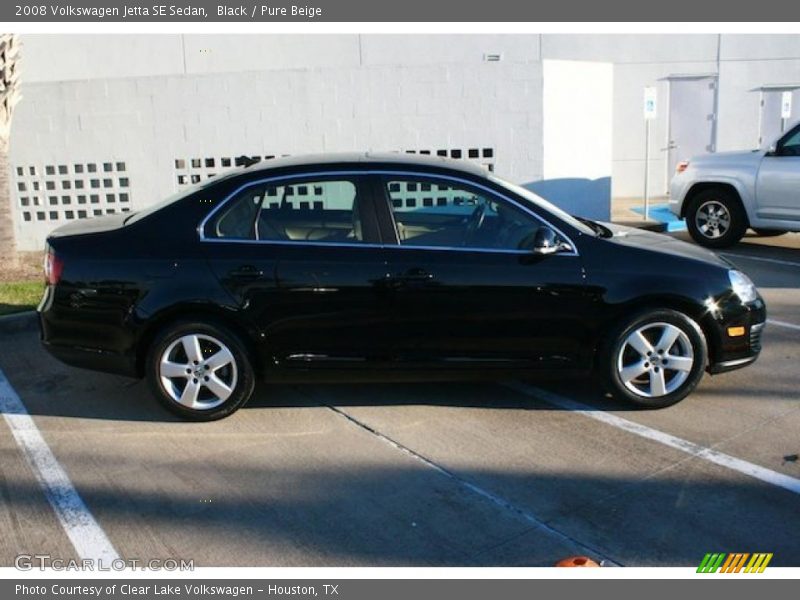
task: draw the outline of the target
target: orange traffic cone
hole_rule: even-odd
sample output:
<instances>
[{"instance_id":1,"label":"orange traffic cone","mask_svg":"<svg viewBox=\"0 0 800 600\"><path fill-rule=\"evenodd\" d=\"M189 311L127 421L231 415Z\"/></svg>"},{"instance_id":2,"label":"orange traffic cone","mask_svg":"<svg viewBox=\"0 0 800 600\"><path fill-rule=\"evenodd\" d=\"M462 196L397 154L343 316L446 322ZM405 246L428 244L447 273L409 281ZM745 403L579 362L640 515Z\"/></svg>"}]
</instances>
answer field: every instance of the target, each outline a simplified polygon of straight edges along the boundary
<instances>
[{"instance_id":1,"label":"orange traffic cone","mask_svg":"<svg viewBox=\"0 0 800 600\"><path fill-rule=\"evenodd\" d=\"M585 556L573 556L561 560L555 563L554 567L601 567L598 563L590 558Z\"/></svg>"}]
</instances>

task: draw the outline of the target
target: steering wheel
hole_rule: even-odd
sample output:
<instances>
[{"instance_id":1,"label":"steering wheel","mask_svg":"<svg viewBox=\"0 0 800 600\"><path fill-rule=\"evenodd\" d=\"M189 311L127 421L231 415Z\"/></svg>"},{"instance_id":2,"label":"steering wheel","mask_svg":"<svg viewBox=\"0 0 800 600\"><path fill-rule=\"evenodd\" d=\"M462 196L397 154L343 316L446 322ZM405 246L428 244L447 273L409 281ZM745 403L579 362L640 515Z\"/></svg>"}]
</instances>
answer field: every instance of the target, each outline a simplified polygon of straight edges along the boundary
<instances>
[{"instance_id":1,"label":"steering wheel","mask_svg":"<svg viewBox=\"0 0 800 600\"><path fill-rule=\"evenodd\" d=\"M465 231L462 243L462 246L466 246L474 235L480 229L484 222L487 209L487 203L483 203L478 205L472 213L467 219L466 224Z\"/></svg>"}]
</instances>

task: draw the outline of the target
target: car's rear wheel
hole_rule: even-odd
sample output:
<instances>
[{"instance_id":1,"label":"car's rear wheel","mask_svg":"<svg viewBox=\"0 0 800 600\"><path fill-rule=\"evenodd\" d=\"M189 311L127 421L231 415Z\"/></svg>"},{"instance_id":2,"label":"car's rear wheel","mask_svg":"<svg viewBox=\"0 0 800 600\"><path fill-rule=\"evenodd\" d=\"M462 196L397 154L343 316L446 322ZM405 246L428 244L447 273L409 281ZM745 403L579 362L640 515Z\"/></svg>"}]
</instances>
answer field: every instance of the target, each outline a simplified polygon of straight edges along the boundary
<instances>
[{"instance_id":1,"label":"car's rear wheel","mask_svg":"<svg viewBox=\"0 0 800 600\"><path fill-rule=\"evenodd\" d=\"M645 407L660 408L675 404L687 396L697 385L702 378L706 366L707 346L703 332L697 323L685 314L673 310L661 309L642 312L629 319L612 331L602 352L602 368L608 391L616 398Z\"/></svg>"},{"instance_id":2,"label":"car's rear wheel","mask_svg":"<svg viewBox=\"0 0 800 600\"><path fill-rule=\"evenodd\" d=\"M693 200L686 214L686 221L688 230L692 238L701 245L713 248L722 248L730 246L736 243L743 237L748 225L746 215L739 200L733 192L724 188L712 188L701 192Z\"/></svg>"},{"instance_id":3,"label":"car's rear wheel","mask_svg":"<svg viewBox=\"0 0 800 600\"><path fill-rule=\"evenodd\" d=\"M787 233L787 230L767 229L757 228L753 228L753 230L758 236L763 237L773 237L783 235Z\"/></svg>"},{"instance_id":4,"label":"car's rear wheel","mask_svg":"<svg viewBox=\"0 0 800 600\"><path fill-rule=\"evenodd\" d=\"M199 421L208 421L222 418L229 415L245 404L252 394L254 386L254 375L252 366L244 345L237 336L221 325L188 321L171 324L155 338L148 354L146 365L146 374L152 392L167 409L187 419Z\"/></svg>"}]
</instances>

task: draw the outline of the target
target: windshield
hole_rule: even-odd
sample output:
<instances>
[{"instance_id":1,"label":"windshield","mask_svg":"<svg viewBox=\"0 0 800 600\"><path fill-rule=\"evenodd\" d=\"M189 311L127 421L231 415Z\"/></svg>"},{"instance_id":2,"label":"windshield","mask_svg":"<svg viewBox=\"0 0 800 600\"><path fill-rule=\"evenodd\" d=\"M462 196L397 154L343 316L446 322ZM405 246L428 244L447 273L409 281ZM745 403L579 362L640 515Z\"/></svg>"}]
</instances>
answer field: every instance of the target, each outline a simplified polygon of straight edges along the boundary
<instances>
[{"instance_id":1,"label":"windshield","mask_svg":"<svg viewBox=\"0 0 800 600\"><path fill-rule=\"evenodd\" d=\"M509 182L492 175L488 179L509 191L517 195L522 197L530 202L555 216L582 233L593 236L596 235L596 231L585 223L527 189L523 187Z\"/></svg>"},{"instance_id":2,"label":"windshield","mask_svg":"<svg viewBox=\"0 0 800 600\"><path fill-rule=\"evenodd\" d=\"M223 174L199 182L182 189L159 202L134 213L124 221L125 225L134 223L143 219L175 202L179 201L201 190L205 189L240 173L242 169L235 169Z\"/></svg>"}]
</instances>

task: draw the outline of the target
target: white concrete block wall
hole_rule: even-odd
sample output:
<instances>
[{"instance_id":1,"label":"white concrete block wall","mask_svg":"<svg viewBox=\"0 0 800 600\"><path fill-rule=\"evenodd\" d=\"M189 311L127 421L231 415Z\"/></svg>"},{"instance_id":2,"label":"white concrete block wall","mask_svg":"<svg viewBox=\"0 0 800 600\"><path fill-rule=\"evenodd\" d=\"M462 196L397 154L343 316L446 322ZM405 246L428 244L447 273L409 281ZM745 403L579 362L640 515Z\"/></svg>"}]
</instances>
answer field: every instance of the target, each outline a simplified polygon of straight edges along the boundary
<instances>
[{"instance_id":1,"label":"white concrete block wall","mask_svg":"<svg viewBox=\"0 0 800 600\"><path fill-rule=\"evenodd\" d=\"M494 147L498 172L524 184L543 177L542 59L604 61L614 64L612 195L641 197L643 189L644 121L642 117L643 87L655 84L659 94L659 115L652 125L650 176L652 196L665 193L670 176L665 153L669 132L668 77L676 74L719 73L717 150L750 149L758 139L760 85L800 83L800 35L186 35L23 35L23 99L14 122L11 152L12 164L61 164L65 161L124 160L130 170L133 205L144 205L175 189L173 162L176 158L359 149L420 149ZM23 246L39 245L42 232L20 236ZM485 62L487 54L502 56L501 62Z\"/></svg>"},{"instance_id":2,"label":"white concrete block wall","mask_svg":"<svg viewBox=\"0 0 800 600\"><path fill-rule=\"evenodd\" d=\"M131 206L135 208L153 203L178 189L174 160L246 154L291 154L361 150L420 150L494 148L497 172L521 183L541 179L541 63L533 62L520 69L514 63L479 63L471 64L341 67L105 79L26 84L24 100L18 107L13 130L10 161L13 166L72 164L78 162L125 161L130 182ZM18 248L39 249L48 229L66 222L62 217L56 222L17 222Z\"/></svg>"},{"instance_id":3,"label":"white concrete block wall","mask_svg":"<svg viewBox=\"0 0 800 600\"><path fill-rule=\"evenodd\" d=\"M485 54L500 54L505 63L539 61L540 35L382 35L350 34L318 35L243 34L91 35L23 35L26 65L26 81L32 82L117 78L158 75L227 72L377 65L420 65L482 62Z\"/></svg>"}]
</instances>

